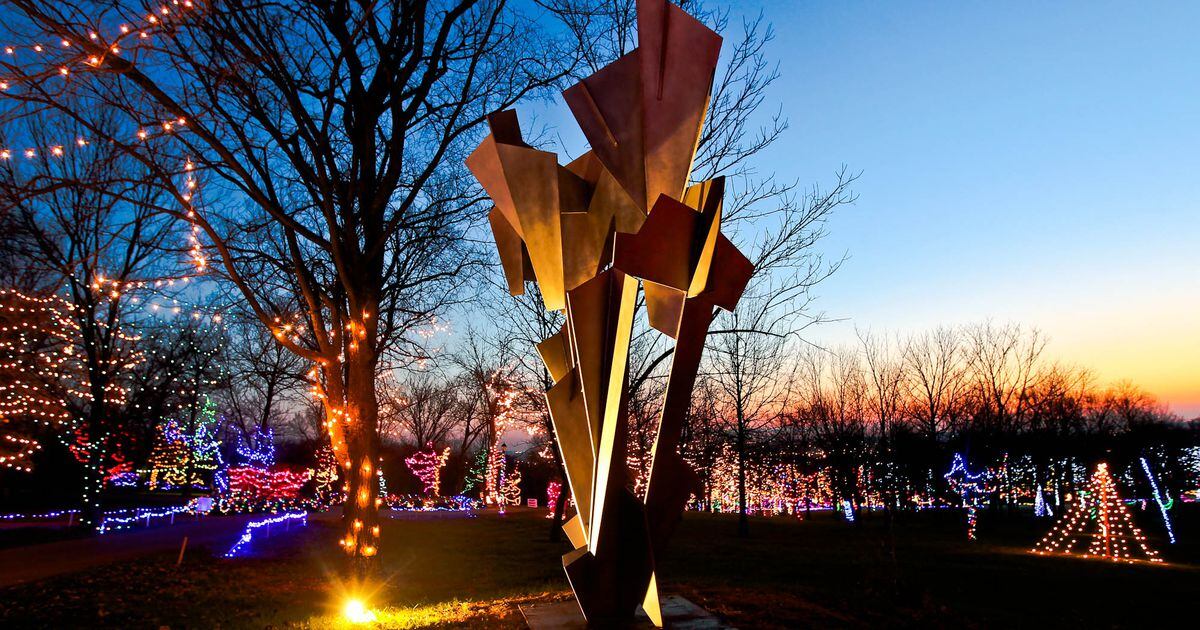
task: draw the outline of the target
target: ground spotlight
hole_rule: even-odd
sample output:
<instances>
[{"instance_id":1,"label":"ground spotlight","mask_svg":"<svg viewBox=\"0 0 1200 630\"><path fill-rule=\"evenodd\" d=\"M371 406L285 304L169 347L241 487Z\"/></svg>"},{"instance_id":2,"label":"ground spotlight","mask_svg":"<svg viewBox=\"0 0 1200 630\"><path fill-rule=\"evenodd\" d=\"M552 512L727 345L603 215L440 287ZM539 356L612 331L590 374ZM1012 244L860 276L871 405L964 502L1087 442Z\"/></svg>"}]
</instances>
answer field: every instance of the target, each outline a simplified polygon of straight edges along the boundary
<instances>
[{"instance_id":1,"label":"ground spotlight","mask_svg":"<svg viewBox=\"0 0 1200 630\"><path fill-rule=\"evenodd\" d=\"M361 600L355 598L351 598L346 601L343 607L343 615L347 621L357 624L371 622L375 620L375 614L365 606Z\"/></svg>"}]
</instances>

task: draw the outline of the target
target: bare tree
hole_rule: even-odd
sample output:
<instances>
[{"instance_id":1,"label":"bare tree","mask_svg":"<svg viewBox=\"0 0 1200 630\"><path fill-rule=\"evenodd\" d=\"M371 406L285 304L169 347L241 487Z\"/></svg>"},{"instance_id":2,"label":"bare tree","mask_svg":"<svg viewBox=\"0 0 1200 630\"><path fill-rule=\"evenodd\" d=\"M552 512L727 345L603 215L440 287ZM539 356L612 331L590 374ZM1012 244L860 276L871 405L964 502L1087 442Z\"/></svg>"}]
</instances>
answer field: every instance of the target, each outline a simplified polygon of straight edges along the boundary
<instances>
[{"instance_id":1,"label":"bare tree","mask_svg":"<svg viewBox=\"0 0 1200 630\"><path fill-rule=\"evenodd\" d=\"M447 443L457 425L460 401L453 383L438 375L427 373L418 373L400 383L381 389L381 415L394 415L396 427L412 440L419 450L429 444L439 445Z\"/></svg>"},{"instance_id":2,"label":"bare tree","mask_svg":"<svg viewBox=\"0 0 1200 630\"><path fill-rule=\"evenodd\" d=\"M941 326L932 330L910 336L904 344L903 359L906 376L907 416L913 428L922 439L924 446L917 458L921 476L916 485L929 494L943 481L938 468L944 464L940 444L968 407L963 399L967 389L965 351L958 331L951 327Z\"/></svg>"},{"instance_id":3,"label":"bare tree","mask_svg":"<svg viewBox=\"0 0 1200 630\"><path fill-rule=\"evenodd\" d=\"M1092 374L1087 370L1054 365L1043 371L1031 393L1027 413L1028 419L1024 429L1029 437L1026 449L1032 460L1033 466L1031 483L1035 486L1061 488L1066 484L1074 485L1072 466L1062 464L1090 448L1085 446L1090 420L1101 418L1104 414L1099 412ZM1114 431L1104 433L1110 436L1115 435Z\"/></svg>"},{"instance_id":4,"label":"bare tree","mask_svg":"<svg viewBox=\"0 0 1200 630\"><path fill-rule=\"evenodd\" d=\"M1038 329L1026 329L1017 324L998 325L990 321L965 328L967 358L969 373L981 411L976 420L982 426L990 424L991 428L1008 433L1017 429L1028 407L1030 396L1039 376L1039 360L1047 341Z\"/></svg>"},{"instance_id":5,"label":"bare tree","mask_svg":"<svg viewBox=\"0 0 1200 630\"><path fill-rule=\"evenodd\" d=\"M860 362L858 353L848 349L827 350L810 348L800 356L805 390L802 403L798 412L801 422L812 432L814 445L820 450L824 466L828 469L834 492L840 497L851 502L856 512L862 501L862 481L860 474L865 463L869 431L868 422L868 386Z\"/></svg>"},{"instance_id":6,"label":"bare tree","mask_svg":"<svg viewBox=\"0 0 1200 630\"><path fill-rule=\"evenodd\" d=\"M1106 434L1110 435L1126 431L1135 430L1141 426L1151 424L1168 412L1165 407L1152 395L1127 379L1114 383L1097 394L1087 428L1092 434Z\"/></svg>"},{"instance_id":7,"label":"bare tree","mask_svg":"<svg viewBox=\"0 0 1200 630\"><path fill-rule=\"evenodd\" d=\"M714 381L719 392L720 409L733 441L737 460L739 523L739 535L749 535L746 496L746 479L749 451L760 432L777 430L784 413L790 406L794 383L792 377L796 365L789 360L788 330L780 328L782 319L771 320L774 311L751 302L745 312L736 311L726 316L734 331L714 338L711 343L706 376Z\"/></svg>"},{"instance_id":8,"label":"bare tree","mask_svg":"<svg viewBox=\"0 0 1200 630\"><path fill-rule=\"evenodd\" d=\"M912 404L909 413L915 425L923 436L932 444L936 444L958 416L962 393L965 387L965 356L958 332L953 328L943 326L908 338L904 348L904 362L908 375L908 397Z\"/></svg>"},{"instance_id":9,"label":"bare tree","mask_svg":"<svg viewBox=\"0 0 1200 630\"><path fill-rule=\"evenodd\" d=\"M494 347L489 345L483 336L474 329L468 329L465 340L450 357L458 372L455 378L455 388L460 394L460 416L458 460L462 463L464 478L469 467L468 459L477 446L486 453L497 439L497 420L501 412L497 389L504 381L514 380L513 373L536 365L521 350L532 351L532 346L523 346L516 333L504 336L521 347ZM521 318L506 318L503 314L506 309L497 308L496 313L500 320L511 325L519 325L528 321ZM540 376L545 368L537 363ZM529 301L523 301L520 306L528 305Z\"/></svg>"},{"instance_id":10,"label":"bare tree","mask_svg":"<svg viewBox=\"0 0 1200 630\"><path fill-rule=\"evenodd\" d=\"M461 235L475 217L479 193L461 165L486 115L550 88L570 68L572 56L554 46L546 32L502 0L249 3L218 0L193 11L177 8L126 35L114 35L99 25L129 20L116 8L75 0L11 0L29 24L27 36L52 36L70 43L56 54L95 77L68 81L28 68L18 78L21 99L37 106L58 108L86 124L87 112L58 98L65 89L86 96L86 109L111 108L137 129L159 119L175 143L133 142L147 134L130 129L110 139L158 169L165 180L182 171L186 160L208 175L203 206L182 191L161 211L195 223L221 262L214 274L231 283L280 344L318 367L317 381L335 451L346 468L348 485L342 545L359 571L372 570L378 548L376 469L379 449L376 377L382 371L425 358L420 339L410 334L457 300L476 255ZM150 156L145 147L169 143L172 156Z\"/></svg>"},{"instance_id":11,"label":"bare tree","mask_svg":"<svg viewBox=\"0 0 1200 630\"><path fill-rule=\"evenodd\" d=\"M882 466L876 467L876 476L883 490L885 508L889 512L898 503L901 490L893 464L896 460L894 450L896 446L894 436L895 426L901 422L906 400L906 375L900 350L890 337L863 331L858 331L865 374L868 384L868 410L875 427Z\"/></svg>"},{"instance_id":12,"label":"bare tree","mask_svg":"<svg viewBox=\"0 0 1200 630\"><path fill-rule=\"evenodd\" d=\"M101 490L106 463L121 450L123 433L116 426L119 410L125 405L133 366L140 362L137 334L129 325L134 298L130 293L161 273L160 253L170 235L170 224L154 210L166 194L161 188L144 184L151 175L143 165L111 146L100 145L88 152L31 149L24 160L6 160L0 167L0 205L24 235L27 246L20 253L20 264L43 279L42 292L62 295L69 309L64 315L71 329L67 340L79 372L71 375L65 365L58 386L76 435L67 438L84 467L81 522L98 527L102 506ZM27 120L25 140L34 147L56 147L55 138L79 136L78 126L55 116L45 113ZM94 124L110 130L113 124L110 118L95 118Z\"/></svg>"},{"instance_id":13,"label":"bare tree","mask_svg":"<svg viewBox=\"0 0 1200 630\"><path fill-rule=\"evenodd\" d=\"M227 349L226 380L221 399L228 427L247 440L257 431L263 431L269 428L281 428L296 409L299 397L304 395L303 386L304 361L277 343L250 314L235 314L235 318L227 317L232 336L236 341Z\"/></svg>"}]
</instances>

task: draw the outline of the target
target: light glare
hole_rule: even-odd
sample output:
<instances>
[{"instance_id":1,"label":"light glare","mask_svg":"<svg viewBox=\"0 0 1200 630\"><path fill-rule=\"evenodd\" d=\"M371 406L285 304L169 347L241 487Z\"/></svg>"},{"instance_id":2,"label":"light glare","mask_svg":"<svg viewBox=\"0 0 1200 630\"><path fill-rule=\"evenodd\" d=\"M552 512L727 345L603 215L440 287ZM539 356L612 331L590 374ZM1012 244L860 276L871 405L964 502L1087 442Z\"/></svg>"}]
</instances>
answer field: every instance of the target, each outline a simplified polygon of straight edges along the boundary
<instances>
[{"instance_id":1,"label":"light glare","mask_svg":"<svg viewBox=\"0 0 1200 630\"><path fill-rule=\"evenodd\" d=\"M349 599L345 604L343 610L343 615L349 622L357 624L371 622L375 620L375 614L364 606L362 601L355 599Z\"/></svg>"}]
</instances>

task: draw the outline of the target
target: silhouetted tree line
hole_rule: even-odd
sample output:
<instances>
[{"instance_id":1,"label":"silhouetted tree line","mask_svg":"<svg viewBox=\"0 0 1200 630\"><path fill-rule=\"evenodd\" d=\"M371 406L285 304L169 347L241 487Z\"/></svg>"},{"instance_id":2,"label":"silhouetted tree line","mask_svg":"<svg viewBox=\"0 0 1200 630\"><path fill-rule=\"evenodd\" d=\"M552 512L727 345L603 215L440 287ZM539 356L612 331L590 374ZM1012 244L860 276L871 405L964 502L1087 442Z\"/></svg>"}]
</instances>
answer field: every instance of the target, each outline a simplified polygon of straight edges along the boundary
<instances>
[{"instance_id":1,"label":"silhouetted tree line","mask_svg":"<svg viewBox=\"0 0 1200 630\"><path fill-rule=\"evenodd\" d=\"M1148 486L1139 459L1145 457L1165 492L1174 498L1200 484L1200 419L1184 420L1133 383L1100 384L1088 369L1057 364L1046 356L1046 337L1034 328L986 323L889 338L861 333L858 346L831 350L812 347L796 351L794 342L779 342L779 355L768 358L770 373L758 377L758 390L765 397L745 406L718 383L729 374L707 374L696 391L686 449L701 471L711 467L726 445L747 462L740 475L755 465L789 463L808 473L825 472L838 499L896 509L914 509L930 500L955 503L944 478L955 453L963 453L974 470L991 469L996 486L996 503L1007 506L1030 503L1039 486L1050 500L1059 500L1085 483L1095 463L1106 460L1132 490L1148 495Z\"/></svg>"}]
</instances>

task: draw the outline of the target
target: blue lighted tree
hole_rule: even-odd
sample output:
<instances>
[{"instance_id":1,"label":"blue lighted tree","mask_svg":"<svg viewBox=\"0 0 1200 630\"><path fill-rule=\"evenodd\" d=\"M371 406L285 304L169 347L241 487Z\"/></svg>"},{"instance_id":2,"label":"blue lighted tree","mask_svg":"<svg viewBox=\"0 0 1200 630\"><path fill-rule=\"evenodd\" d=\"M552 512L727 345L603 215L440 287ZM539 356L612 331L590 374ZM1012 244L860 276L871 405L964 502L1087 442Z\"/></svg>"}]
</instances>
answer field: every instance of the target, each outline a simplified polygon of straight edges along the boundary
<instances>
[{"instance_id":1,"label":"blue lighted tree","mask_svg":"<svg viewBox=\"0 0 1200 630\"><path fill-rule=\"evenodd\" d=\"M979 473L971 473L967 466L965 458L959 453L955 453L950 471L944 475L952 490L959 494L962 507L966 509L967 517L967 535L969 540L976 540L977 512L979 508L985 506L994 490L991 479L991 471L986 469Z\"/></svg>"}]
</instances>

